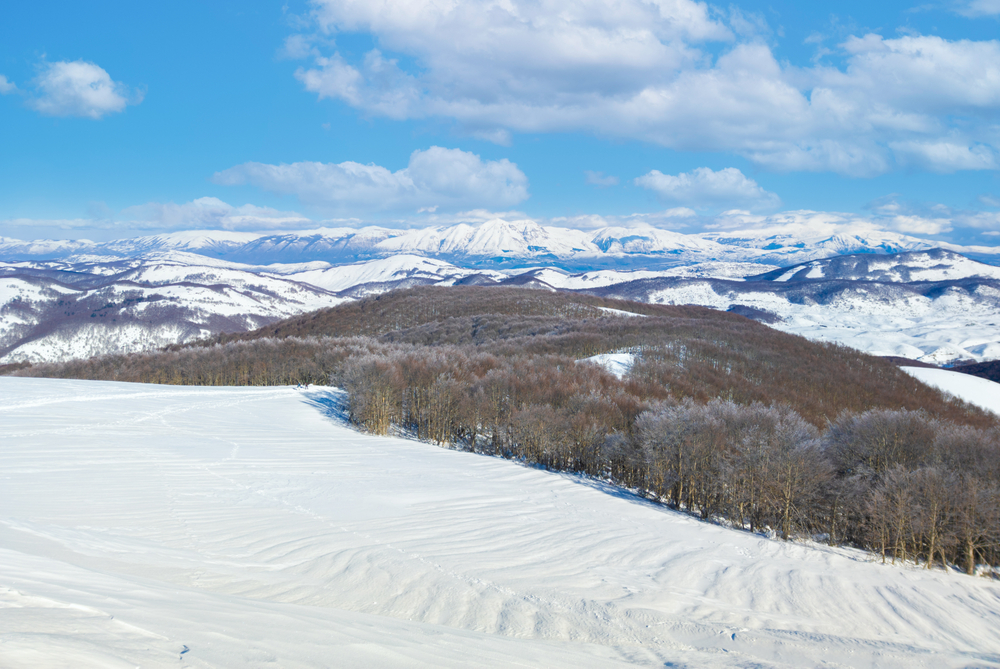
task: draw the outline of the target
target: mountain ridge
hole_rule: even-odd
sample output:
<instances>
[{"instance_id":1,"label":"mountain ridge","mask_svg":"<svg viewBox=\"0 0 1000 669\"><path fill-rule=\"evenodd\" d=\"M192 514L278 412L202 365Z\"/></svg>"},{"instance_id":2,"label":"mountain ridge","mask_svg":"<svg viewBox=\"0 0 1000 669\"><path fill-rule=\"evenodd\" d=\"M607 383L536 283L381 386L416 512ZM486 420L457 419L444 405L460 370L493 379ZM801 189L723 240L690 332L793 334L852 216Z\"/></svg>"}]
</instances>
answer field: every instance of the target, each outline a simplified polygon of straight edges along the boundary
<instances>
[{"instance_id":1,"label":"mountain ridge","mask_svg":"<svg viewBox=\"0 0 1000 669\"><path fill-rule=\"evenodd\" d=\"M888 232L810 236L762 230L719 232L683 233L648 227L608 227L587 231L539 224L529 219L510 221L498 218L475 225L463 223L406 230L375 226L355 228L323 228L295 232L261 233L221 231L184 231L103 242L52 240L24 241L0 237L0 260L58 260L84 255L128 257L154 252L181 251L252 265L322 261L339 264L390 257L399 254L420 255L470 267L503 269L542 265L580 271L602 269L659 269L704 262L752 262L785 266L833 256L856 253L889 254L942 247L1000 263L1000 251L993 256L980 247L959 247Z\"/></svg>"}]
</instances>

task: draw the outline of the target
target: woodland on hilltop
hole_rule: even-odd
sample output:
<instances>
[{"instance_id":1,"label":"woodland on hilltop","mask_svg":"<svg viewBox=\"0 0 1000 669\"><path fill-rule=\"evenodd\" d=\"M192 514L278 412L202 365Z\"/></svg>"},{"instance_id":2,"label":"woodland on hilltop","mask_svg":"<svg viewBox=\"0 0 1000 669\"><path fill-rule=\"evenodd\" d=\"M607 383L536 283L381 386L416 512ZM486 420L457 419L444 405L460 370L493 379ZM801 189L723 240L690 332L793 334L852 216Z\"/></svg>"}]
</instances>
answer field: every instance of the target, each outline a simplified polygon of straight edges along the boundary
<instances>
[{"instance_id":1,"label":"woodland on hilltop","mask_svg":"<svg viewBox=\"0 0 1000 669\"><path fill-rule=\"evenodd\" d=\"M772 530L784 537L804 534L867 548L885 558L961 566L972 574L978 565L1000 566L1000 434L994 415L948 398L901 372L893 363L840 346L810 342L734 314L693 306L657 306L573 294L502 287L415 288L371 297L273 324L252 333L225 335L164 351L33 366L11 372L18 375L204 385L334 384L348 391L350 420L376 435L398 430L442 444L606 479L697 515L753 530ZM623 379L580 359L607 352L631 352L636 360Z\"/></svg>"}]
</instances>

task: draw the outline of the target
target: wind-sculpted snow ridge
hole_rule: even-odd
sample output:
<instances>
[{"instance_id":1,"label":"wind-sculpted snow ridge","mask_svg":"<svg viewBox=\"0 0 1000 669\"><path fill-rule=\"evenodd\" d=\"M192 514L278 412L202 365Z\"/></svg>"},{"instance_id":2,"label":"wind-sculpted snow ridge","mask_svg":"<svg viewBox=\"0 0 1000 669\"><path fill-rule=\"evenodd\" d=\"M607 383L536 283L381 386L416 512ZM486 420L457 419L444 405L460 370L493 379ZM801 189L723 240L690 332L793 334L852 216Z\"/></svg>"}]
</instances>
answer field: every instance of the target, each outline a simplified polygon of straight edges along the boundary
<instances>
[{"instance_id":1,"label":"wind-sculpted snow ridge","mask_svg":"<svg viewBox=\"0 0 1000 669\"><path fill-rule=\"evenodd\" d=\"M863 552L785 541L714 526L594 482L423 443L358 434L341 419L342 393L326 389L177 387L0 377L0 409L6 438L0 459L0 664L6 667L81 666L609 667L618 666L779 667L793 666L918 667L997 666L1000 662L1000 586L985 579L874 562Z\"/></svg>"}]
</instances>

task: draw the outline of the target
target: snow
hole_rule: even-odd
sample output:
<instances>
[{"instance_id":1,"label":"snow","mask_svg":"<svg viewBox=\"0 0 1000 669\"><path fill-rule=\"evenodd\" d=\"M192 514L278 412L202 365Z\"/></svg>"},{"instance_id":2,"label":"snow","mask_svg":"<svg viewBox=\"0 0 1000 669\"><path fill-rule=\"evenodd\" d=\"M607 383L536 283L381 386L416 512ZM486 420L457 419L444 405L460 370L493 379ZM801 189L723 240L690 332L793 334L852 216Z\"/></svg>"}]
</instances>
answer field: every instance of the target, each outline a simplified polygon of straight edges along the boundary
<instances>
[{"instance_id":1,"label":"snow","mask_svg":"<svg viewBox=\"0 0 1000 669\"><path fill-rule=\"evenodd\" d=\"M920 381L974 405L1000 415L1000 384L990 380L968 374L942 369L915 367L900 367L906 372Z\"/></svg>"},{"instance_id":2,"label":"snow","mask_svg":"<svg viewBox=\"0 0 1000 669\"><path fill-rule=\"evenodd\" d=\"M201 388L0 377L0 419L5 437L0 462L0 667L249 666L311 667L482 666L578 667L655 666L739 667L758 666L958 667L1000 665L1000 586L984 579L877 563L858 551L774 540L707 524L596 483L417 442L358 434L339 419L340 392L324 389L306 393L287 388Z\"/></svg>"},{"instance_id":3,"label":"snow","mask_svg":"<svg viewBox=\"0 0 1000 669\"><path fill-rule=\"evenodd\" d=\"M1000 352L1000 302L987 295L971 295L959 290L944 290L933 298L904 291L873 293L860 286L846 288L823 305L806 298L798 303L779 293L753 290L717 292L710 282L693 281L651 292L646 301L659 304L696 304L724 310L734 303L777 313L783 320L770 326L776 329L820 341L840 343L875 355L897 355L936 364L945 364L959 359L988 360L996 352Z\"/></svg>"},{"instance_id":4,"label":"snow","mask_svg":"<svg viewBox=\"0 0 1000 669\"><path fill-rule=\"evenodd\" d=\"M610 353L606 354L600 354L583 359L577 362L585 362L595 364L605 368L605 369L619 378L623 378L631 368L635 358L634 354L624 353Z\"/></svg>"},{"instance_id":5,"label":"snow","mask_svg":"<svg viewBox=\"0 0 1000 669\"><path fill-rule=\"evenodd\" d=\"M27 256L61 258L82 254L128 257L152 251L183 250L230 257L254 263L297 262L313 260L347 263L364 258L387 257L398 254L416 254L452 261L475 258L489 262L501 257L510 260L544 259L574 262L579 269L606 266L609 259L624 269L644 269L651 263L666 266L716 261L770 263L784 266L849 253L884 253L925 250L940 246L993 258L998 250L990 247L960 247L898 234L867 230L864 234L824 236L788 233L770 229L684 234L642 225L588 230L542 225L530 219L509 220L495 218L474 224L466 222L408 230L391 229L373 226L353 228L324 228L281 233L253 233L218 231L187 231L99 243L84 241L28 241L0 238L0 259L22 259Z\"/></svg>"},{"instance_id":6,"label":"snow","mask_svg":"<svg viewBox=\"0 0 1000 669\"><path fill-rule=\"evenodd\" d=\"M598 309L610 315L618 316L631 317L646 317L646 315L623 310L605 307L598 307Z\"/></svg>"},{"instance_id":7,"label":"snow","mask_svg":"<svg viewBox=\"0 0 1000 669\"><path fill-rule=\"evenodd\" d=\"M705 262L660 270L601 270L572 274L557 268L547 268L508 270L505 274L514 275L529 272L537 279L559 289L580 290L592 289L644 279L667 278L716 278L742 280L746 276L761 274L776 269L777 266L748 263L726 262Z\"/></svg>"},{"instance_id":8,"label":"snow","mask_svg":"<svg viewBox=\"0 0 1000 669\"><path fill-rule=\"evenodd\" d=\"M503 274L496 272L485 272L460 268L443 261L407 254L400 254L388 258L347 265L283 274L286 278L319 287L334 292L346 290L364 284L390 282L405 279L421 279L434 282L453 284L456 279L473 274L484 273L497 279L507 278Z\"/></svg>"}]
</instances>

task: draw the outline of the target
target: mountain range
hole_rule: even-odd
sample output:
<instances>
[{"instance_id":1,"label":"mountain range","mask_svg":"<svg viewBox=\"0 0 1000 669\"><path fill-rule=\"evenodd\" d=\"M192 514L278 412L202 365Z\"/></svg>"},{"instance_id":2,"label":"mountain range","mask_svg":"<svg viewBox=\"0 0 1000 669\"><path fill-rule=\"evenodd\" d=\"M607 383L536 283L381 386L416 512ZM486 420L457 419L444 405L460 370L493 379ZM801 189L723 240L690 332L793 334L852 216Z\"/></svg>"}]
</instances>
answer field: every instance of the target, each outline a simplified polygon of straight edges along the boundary
<instances>
[{"instance_id":1,"label":"mountain range","mask_svg":"<svg viewBox=\"0 0 1000 669\"><path fill-rule=\"evenodd\" d=\"M611 227L590 231L541 225L532 220L512 221L494 219L476 226L464 223L410 230L377 227L333 228L274 234L220 231L188 231L104 242L43 240L30 242L0 237L0 261L55 260L88 255L125 258L156 252L185 251L228 261L256 265L318 261L339 264L390 257L400 254L418 255L468 267L504 269L544 265L579 271L595 269L656 269L710 261L767 263L784 266L843 254L864 253L879 254L928 250L940 244L900 234L884 232L852 235L806 236L770 231L683 234L651 227ZM1000 258L990 247L947 247L968 256L988 260Z\"/></svg>"},{"instance_id":2,"label":"mountain range","mask_svg":"<svg viewBox=\"0 0 1000 669\"><path fill-rule=\"evenodd\" d=\"M1000 269L922 240L895 234L809 238L761 233L708 233L688 235L649 228L610 228L589 232L541 226L533 222L492 221L479 226L461 225L410 231L379 228L343 229L281 234L186 232L106 242L0 240L0 364L54 360L152 349L221 332L250 330L286 317L393 289L427 285L511 285L585 292L652 303L697 304L740 313L808 338L841 343L877 354L899 356L937 364L1000 359Z\"/></svg>"}]
</instances>

